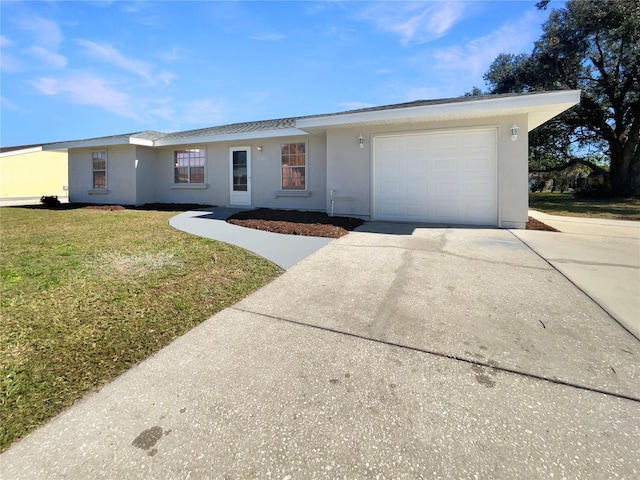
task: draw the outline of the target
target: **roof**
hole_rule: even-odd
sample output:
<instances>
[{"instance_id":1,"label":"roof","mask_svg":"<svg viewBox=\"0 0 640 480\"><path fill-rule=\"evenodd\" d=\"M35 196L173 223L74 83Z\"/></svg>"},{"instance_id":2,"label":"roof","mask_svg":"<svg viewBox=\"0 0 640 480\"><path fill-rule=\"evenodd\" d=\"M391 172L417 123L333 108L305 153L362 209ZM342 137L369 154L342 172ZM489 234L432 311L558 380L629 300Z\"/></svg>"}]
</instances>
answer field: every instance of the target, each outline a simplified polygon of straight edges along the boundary
<instances>
[{"instance_id":1,"label":"roof","mask_svg":"<svg viewBox=\"0 0 640 480\"><path fill-rule=\"evenodd\" d=\"M580 90L563 90L550 92L496 94L416 101L323 114L238 123L170 133L165 133L151 130L147 131L81 140L62 142L45 146L47 150L130 144L148 146L168 146L227 141L303 135L322 132L332 128L381 125L395 123L435 122L440 121L525 114L529 116L528 128L531 130L580 102Z\"/></svg>"}]
</instances>

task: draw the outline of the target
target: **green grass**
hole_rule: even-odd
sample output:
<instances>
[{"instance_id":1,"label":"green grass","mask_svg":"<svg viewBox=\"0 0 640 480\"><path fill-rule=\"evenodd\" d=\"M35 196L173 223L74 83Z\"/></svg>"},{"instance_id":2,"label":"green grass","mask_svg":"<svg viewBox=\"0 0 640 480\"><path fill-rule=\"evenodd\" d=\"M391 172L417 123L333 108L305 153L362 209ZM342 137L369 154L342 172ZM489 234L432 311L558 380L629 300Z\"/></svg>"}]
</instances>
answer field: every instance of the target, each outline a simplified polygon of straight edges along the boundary
<instances>
[{"instance_id":1,"label":"green grass","mask_svg":"<svg viewBox=\"0 0 640 480\"><path fill-rule=\"evenodd\" d=\"M171 228L167 222L176 212L124 210L114 211L79 209L52 210L19 208L1 208L0 217L0 451L48 420L88 392L94 391L215 313L234 303L280 274L282 270L269 262L239 248L189 235Z\"/></svg>"},{"instance_id":2,"label":"green grass","mask_svg":"<svg viewBox=\"0 0 640 480\"><path fill-rule=\"evenodd\" d=\"M529 208L553 215L572 216L593 217L624 220L640 220L640 199L575 199L571 193L549 192L538 192L529 194Z\"/></svg>"}]
</instances>

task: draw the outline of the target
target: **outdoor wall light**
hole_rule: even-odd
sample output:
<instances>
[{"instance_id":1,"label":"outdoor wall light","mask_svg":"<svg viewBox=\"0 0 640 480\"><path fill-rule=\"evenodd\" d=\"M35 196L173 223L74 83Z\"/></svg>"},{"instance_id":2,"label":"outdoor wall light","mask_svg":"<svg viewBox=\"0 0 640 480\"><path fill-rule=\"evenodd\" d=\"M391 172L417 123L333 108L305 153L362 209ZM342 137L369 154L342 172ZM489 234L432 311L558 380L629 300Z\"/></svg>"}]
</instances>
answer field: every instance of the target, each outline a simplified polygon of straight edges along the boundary
<instances>
[{"instance_id":1,"label":"outdoor wall light","mask_svg":"<svg viewBox=\"0 0 640 480\"><path fill-rule=\"evenodd\" d=\"M363 136L361 134L358 138L358 141L360 148L364 148L364 140L365 140Z\"/></svg>"},{"instance_id":2,"label":"outdoor wall light","mask_svg":"<svg viewBox=\"0 0 640 480\"><path fill-rule=\"evenodd\" d=\"M519 127L514 123L511 128L510 130L511 134L511 139L512 141L516 141L519 131Z\"/></svg>"},{"instance_id":3,"label":"outdoor wall light","mask_svg":"<svg viewBox=\"0 0 640 480\"><path fill-rule=\"evenodd\" d=\"M257 149L258 152L262 152L263 151L263 147L262 146L258 146Z\"/></svg>"}]
</instances>

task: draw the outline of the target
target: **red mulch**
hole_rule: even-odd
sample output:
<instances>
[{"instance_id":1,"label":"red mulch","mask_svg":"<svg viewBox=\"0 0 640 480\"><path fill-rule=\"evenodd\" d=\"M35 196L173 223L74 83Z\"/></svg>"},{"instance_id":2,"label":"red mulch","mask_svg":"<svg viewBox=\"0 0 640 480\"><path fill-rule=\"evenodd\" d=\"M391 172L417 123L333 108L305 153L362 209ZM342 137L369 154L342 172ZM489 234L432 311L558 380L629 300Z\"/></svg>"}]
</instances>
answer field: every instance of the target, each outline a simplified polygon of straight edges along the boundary
<instances>
[{"instance_id":1,"label":"red mulch","mask_svg":"<svg viewBox=\"0 0 640 480\"><path fill-rule=\"evenodd\" d=\"M263 208L236 213L228 218L227 222L243 227L284 234L337 238L345 235L364 223L361 219L346 217L332 217L325 213L317 212L309 212L294 210L279 210ZM532 230L559 231L529 216L526 228Z\"/></svg>"},{"instance_id":2,"label":"red mulch","mask_svg":"<svg viewBox=\"0 0 640 480\"><path fill-rule=\"evenodd\" d=\"M559 232L559 230L547 225L540 221L532 217L528 217L528 221L526 225L526 229L529 230L539 230L544 231Z\"/></svg>"},{"instance_id":3,"label":"red mulch","mask_svg":"<svg viewBox=\"0 0 640 480\"><path fill-rule=\"evenodd\" d=\"M364 223L361 219L346 217L330 217L327 213L292 210L278 210L262 208L238 213L228 218L226 222L244 227L284 234L336 238L343 236Z\"/></svg>"}]
</instances>

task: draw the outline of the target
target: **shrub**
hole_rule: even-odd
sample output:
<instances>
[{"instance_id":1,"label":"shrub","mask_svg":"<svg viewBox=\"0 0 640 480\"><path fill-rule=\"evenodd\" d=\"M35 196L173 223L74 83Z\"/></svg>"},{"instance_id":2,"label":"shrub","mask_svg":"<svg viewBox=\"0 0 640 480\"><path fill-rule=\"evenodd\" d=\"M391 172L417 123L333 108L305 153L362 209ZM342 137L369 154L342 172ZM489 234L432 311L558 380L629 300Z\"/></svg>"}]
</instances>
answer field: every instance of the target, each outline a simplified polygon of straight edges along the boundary
<instances>
[{"instance_id":1,"label":"shrub","mask_svg":"<svg viewBox=\"0 0 640 480\"><path fill-rule=\"evenodd\" d=\"M56 207L61 205L61 203L58 198L57 196L42 196L40 200L40 201L44 206L51 207Z\"/></svg>"},{"instance_id":2,"label":"shrub","mask_svg":"<svg viewBox=\"0 0 640 480\"><path fill-rule=\"evenodd\" d=\"M611 197L611 191L609 186L601 184L591 184L579 189L574 192L574 197L577 199L598 199L607 198Z\"/></svg>"}]
</instances>

